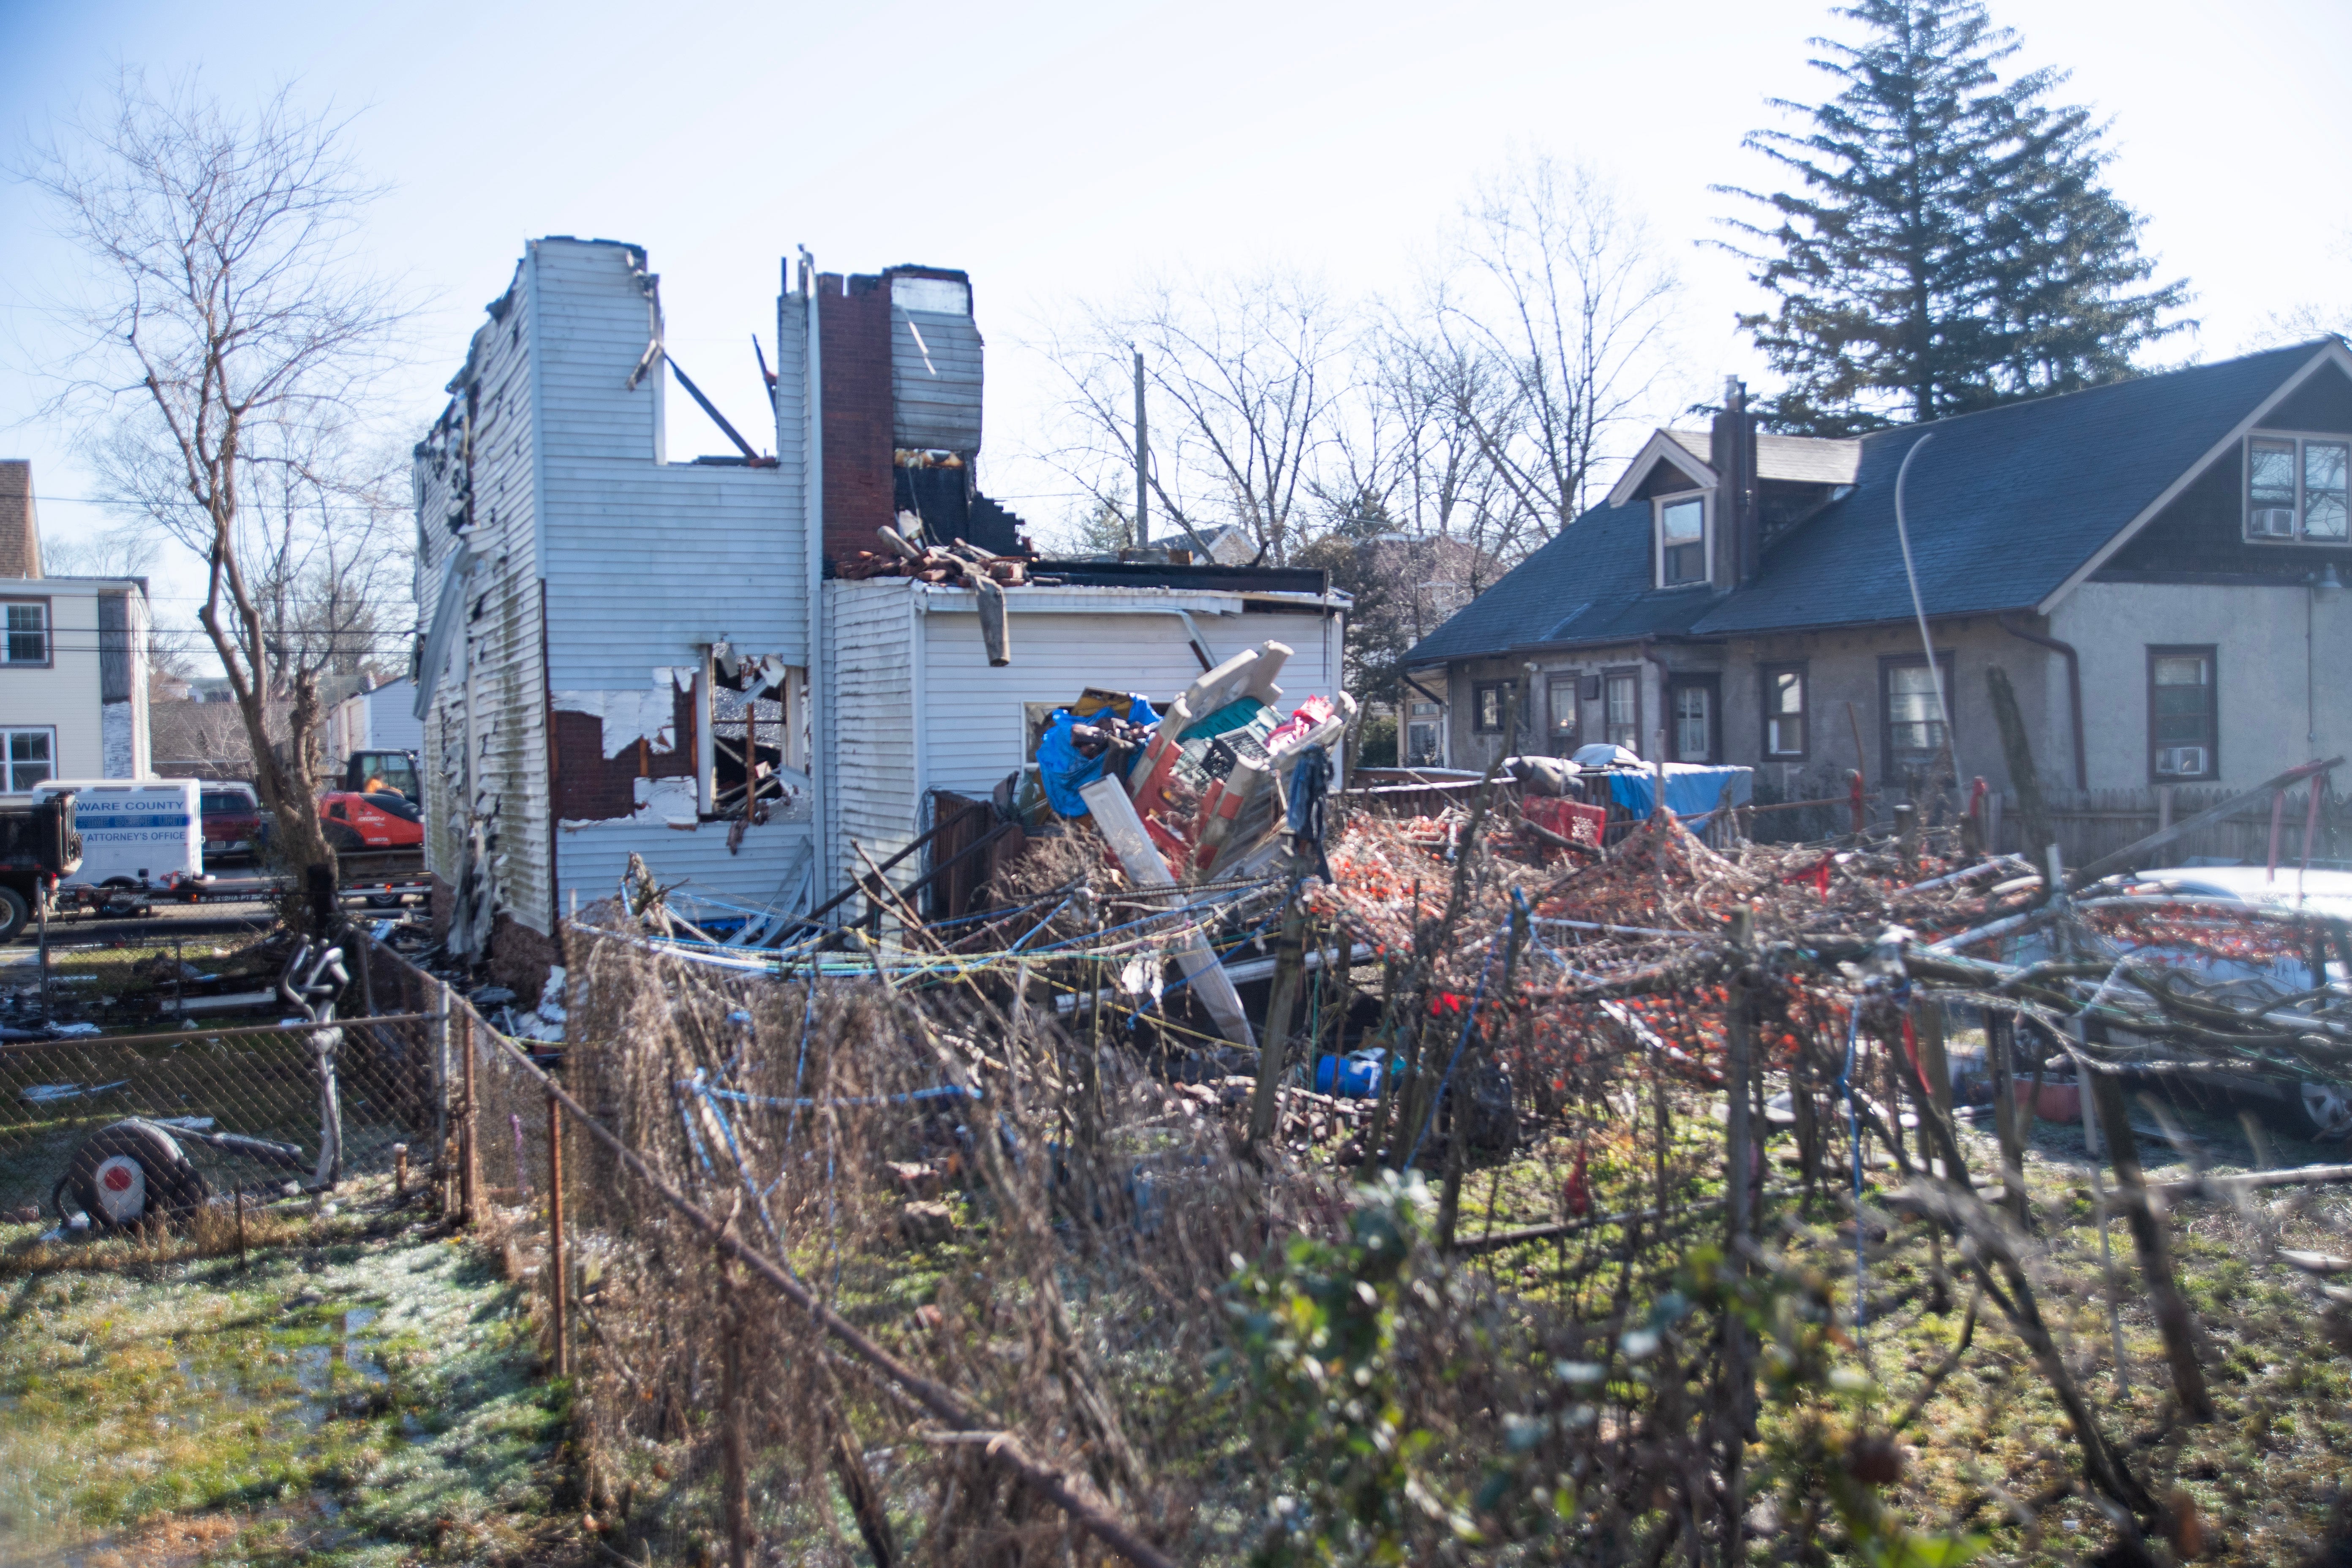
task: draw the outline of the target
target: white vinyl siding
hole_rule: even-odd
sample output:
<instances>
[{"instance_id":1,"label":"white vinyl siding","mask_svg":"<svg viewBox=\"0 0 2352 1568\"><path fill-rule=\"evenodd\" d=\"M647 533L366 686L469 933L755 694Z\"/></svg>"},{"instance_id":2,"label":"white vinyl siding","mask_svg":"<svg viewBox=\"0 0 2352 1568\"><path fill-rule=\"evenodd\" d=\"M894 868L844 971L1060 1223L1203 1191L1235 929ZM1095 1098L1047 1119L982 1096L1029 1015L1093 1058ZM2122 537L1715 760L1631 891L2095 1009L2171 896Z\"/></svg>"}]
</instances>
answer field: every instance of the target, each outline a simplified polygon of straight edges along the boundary
<instances>
[{"instance_id":1,"label":"white vinyl siding","mask_svg":"<svg viewBox=\"0 0 2352 1568\"><path fill-rule=\"evenodd\" d=\"M745 431L766 436L781 424L780 464L769 468L659 461L666 367L626 385L651 338L654 321L634 251L625 246L556 239L531 244L503 317L487 323L475 342L474 530L485 552L467 595L468 637L441 674L423 737L428 797L427 866L451 883L464 868L468 824L459 784L468 657L476 671L477 802L487 820L496 907L531 929L551 932L564 886L591 900L608 896L631 847L646 856L667 880L695 874L698 889L763 903L806 866L810 826L774 819L751 829L730 855L724 824L685 834L631 817L556 830L551 816L548 714L551 691L644 691L656 668L699 668L712 643L805 665L808 616L802 520L801 310L782 311L778 409L730 410ZM421 605L435 605L455 541L446 519L462 502L463 426L435 437L442 455L420 465Z\"/></svg>"},{"instance_id":2,"label":"white vinyl siding","mask_svg":"<svg viewBox=\"0 0 2352 1568\"><path fill-rule=\"evenodd\" d=\"M50 777L93 778L110 776L108 743L108 709L113 709L118 757L127 750L121 742L128 738L131 767L148 766L145 664L146 609L134 584L114 579L46 578L10 581L8 586L37 586L42 607L45 658L38 663L0 664L0 726L12 730L36 729L53 733ZM119 656L101 655L100 596L109 593L127 595L129 648ZM131 657L131 700L106 703L103 663L108 657ZM132 733L127 737L120 733L126 721Z\"/></svg>"},{"instance_id":3,"label":"white vinyl siding","mask_svg":"<svg viewBox=\"0 0 2352 1568\"><path fill-rule=\"evenodd\" d=\"M818 765L828 768L826 837L837 887L847 886L865 872L858 847L879 864L915 837L920 800L917 771L919 709L916 689L920 649L910 581L895 579L824 584L827 646L824 666L831 705L832 745ZM911 858L891 873L901 887L915 879Z\"/></svg>"}]
</instances>

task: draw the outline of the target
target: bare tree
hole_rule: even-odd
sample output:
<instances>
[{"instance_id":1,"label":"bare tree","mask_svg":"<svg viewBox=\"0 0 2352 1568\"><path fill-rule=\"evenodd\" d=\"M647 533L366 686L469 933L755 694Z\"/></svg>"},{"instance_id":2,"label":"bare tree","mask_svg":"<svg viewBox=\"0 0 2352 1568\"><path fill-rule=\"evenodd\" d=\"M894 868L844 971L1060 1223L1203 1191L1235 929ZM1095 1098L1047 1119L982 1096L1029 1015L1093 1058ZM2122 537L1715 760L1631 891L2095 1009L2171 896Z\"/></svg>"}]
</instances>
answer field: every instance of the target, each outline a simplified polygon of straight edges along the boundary
<instances>
[{"instance_id":1,"label":"bare tree","mask_svg":"<svg viewBox=\"0 0 2352 1568\"><path fill-rule=\"evenodd\" d=\"M1075 330L1055 333L1046 349L1066 377L1065 439L1045 456L1085 487L1097 524L1108 516L1132 523L1132 354L1144 353L1149 399L1154 535L1172 536L1230 522L1243 529L1263 559L1282 563L1312 536L1316 470L1334 436L1333 423L1352 385L1355 313L1311 280L1279 272L1150 285L1128 304L1087 306Z\"/></svg>"},{"instance_id":2,"label":"bare tree","mask_svg":"<svg viewBox=\"0 0 2352 1568\"><path fill-rule=\"evenodd\" d=\"M1323 563L1350 584L1367 627L1377 598L1399 654L1581 512L1599 470L1654 394L1675 279L1657 258L1642 222L1597 175L1537 157L1482 184L1437 267L1412 298L1373 310L1280 272L1154 285L1123 306L1093 305L1044 346L1067 379L1059 445L1043 455L1077 479L1088 500L1076 531L1087 542L1119 542L1132 531L1133 353L1143 352L1150 397L1154 534L1237 522L1266 560ZM1393 689L1393 668L1367 663L1366 694Z\"/></svg>"},{"instance_id":3,"label":"bare tree","mask_svg":"<svg viewBox=\"0 0 2352 1568\"><path fill-rule=\"evenodd\" d=\"M45 535L40 543L44 573L49 576L119 578L144 577L154 570L159 551L152 535L135 525L125 525L92 533L71 536Z\"/></svg>"},{"instance_id":4,"label":"bare tree","mask_svg":"<svg viewBox=\"0 0 2352 1568\"><path fill-rule=\"evenodd\" d=\"M124 579L147 577L154 571L160 549L152 531L134 523L75 536L45 537L41 545L46 575ZM169 629L152 624L146 644L151 682L183 682L195 673L195 661L187 644L194 632L186 627Z\"/></svg>"},{"instance_id":5,"label":"bare tree","mask_svg":"<svg viewBox=\"0 0 2352 1568\"><path fill-rule=\"evenodd\" d=\"M266 577L249 554L263 527L247 503L256 489L333 494L320 455L355 438L404 312L391 287L364 269L356 253L360 213L381 191L362 179L344 153L342 123L298 108L284 89L248 114L228 110L188 78L160 96L131 73L103 119L85 121L42 153L29 176L54 198L66 233L93 265L87 302L63 313L86 334L79 363L64 396L106 430L107 477L119 500L164 525L205 562L208 587L197 618L223 667L251 743L257 784L297 879L335 863L317 820L313 736L323 716L316 678L293 668L287 746L272 749L267 730L274 664ZM308 926L307 910L295 899L287 912L299 930ZM338 515L321 501L320 531L333 533Z\"/></svg>"},{"instance_id":6,"label":"bare tree","mask_svg":"<svg viewBox=\"0 0 2352 1568\"><path fill-rule=\"evenodd\" d=\"M1430 365L1433 380L1455 388L1457 416L1476 437L1481 454L1538 538L1551 538L1580 513L1618 431L1646 409L1663 359L1661 340L1678 283L1658 258L1644 225L1594 171L1534 156L1481 184L1466 211L1444 275L1430 283L1423 310L1443 352Z\"/></svg>"},{"instance_id":7,"label":"bare tree","mask_svg":"<svg viewBox=\"0 0 2352 1568\"><path fill-rule=\"evenodd\" d=\"M1416 539L1454 541L1467 549L1438 551L1450 572L1466 568L1468 576L1430 581L1423 589L1443 589L1430 604L1452 602L1435 619L1441 621L1523 557L1532 542L1540 542L1501 468L1486 456L1492 433L1505 428L1516 395L1516 381L1489 354L1446 341L1425 318L1393 316L1370 341L1370 366L1366 376L1372 418L1395 426L1382 493L1405 534Z\"/></svg>"}]
</instances>

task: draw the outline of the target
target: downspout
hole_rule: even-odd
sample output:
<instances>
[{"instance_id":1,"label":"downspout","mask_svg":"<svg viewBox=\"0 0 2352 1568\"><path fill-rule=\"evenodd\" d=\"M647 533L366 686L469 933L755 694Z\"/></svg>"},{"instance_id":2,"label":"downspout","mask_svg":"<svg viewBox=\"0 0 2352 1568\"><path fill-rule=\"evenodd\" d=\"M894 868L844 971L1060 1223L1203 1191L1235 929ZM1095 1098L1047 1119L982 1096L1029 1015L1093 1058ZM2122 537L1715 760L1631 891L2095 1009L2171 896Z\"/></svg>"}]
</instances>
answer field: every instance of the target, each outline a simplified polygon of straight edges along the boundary
<instances>
[{"instance_id":1,"label":"downspout","mask_svg":"<svg viewBox=\"0 0 2352 1568\"><path fill-rule=\"evenodd\" d=\"M804 436L803 517L807 602L807 692L809 697L814 834L812 843L814 879L813 909L831 900L834 881L829 827L829 775L834 763L830 742L831 713L825 670L823 536L823 466L821 330L817 271L810 250L799 246L806 313L804 348Z\"/></svg>"},{"instance_id":2,"label":"downspout","mask_svg":"<svg viewBox=\"0 0 2352 1568\"><path fill-rule=\"evenodd\" d=\"M1654 639L1646 637L1640 640L1639 655L1645 661L1654 665L1659 672L1660 680L1658 710L1659 727L1655 732L1659 737L1660 756L1654 761L1670 760L1664 754L1670 748L1667 742L1670 716L1668 712L1669 681L1673 671L1664 660L1654 652Z\"/></svg>"},{"instance_id":3,"label":"downspout","mask_svg":"<svg viewBox=\"0 0 2352 1568\"><path fill-rule=\"evenodd\" d=\"M2072 751L2075 789L2087 789L2087 776L2083 696L2078 650L2071 644L2061 639L2027 630L2006 615L1997 617L2000 626L2012 636L2059 653L2066 662L2072 720Z\"/></svg>"}]
</instances>

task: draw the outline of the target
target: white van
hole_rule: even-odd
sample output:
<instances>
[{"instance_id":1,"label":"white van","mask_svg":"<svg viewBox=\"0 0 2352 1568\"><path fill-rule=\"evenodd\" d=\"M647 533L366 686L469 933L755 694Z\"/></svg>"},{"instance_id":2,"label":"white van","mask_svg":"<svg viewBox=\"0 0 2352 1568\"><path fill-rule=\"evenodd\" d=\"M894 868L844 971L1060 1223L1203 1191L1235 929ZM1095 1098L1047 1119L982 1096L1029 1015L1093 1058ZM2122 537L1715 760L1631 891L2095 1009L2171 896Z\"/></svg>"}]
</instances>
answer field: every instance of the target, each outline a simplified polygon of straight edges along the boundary
<instances>
[{"instance_id":1,"label":"white van","mask_svg":"<svg viewBox=\"0 0 2352 1568\"><path fill-rule=\"evenodd\" d=\"M34 787L35 800L69 792L76 796L76 826L84 844L80 868L62 884L62 889L175 890L205 878L199 781L152 779L50 780Z\"/></svg>"}]
</instances>

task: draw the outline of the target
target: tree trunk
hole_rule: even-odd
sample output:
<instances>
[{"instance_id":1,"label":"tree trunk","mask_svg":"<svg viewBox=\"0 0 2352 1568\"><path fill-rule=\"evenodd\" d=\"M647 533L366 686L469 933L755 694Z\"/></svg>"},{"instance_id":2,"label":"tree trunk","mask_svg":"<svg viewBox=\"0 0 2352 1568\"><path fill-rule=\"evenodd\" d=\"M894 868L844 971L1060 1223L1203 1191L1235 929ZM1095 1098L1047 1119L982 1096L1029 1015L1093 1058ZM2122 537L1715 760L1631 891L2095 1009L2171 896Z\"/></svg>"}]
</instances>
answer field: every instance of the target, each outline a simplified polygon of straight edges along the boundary
<instances>
[{"instance_id":1,"label":"tree trunk","mask_svg":"<svg viewBox=\"0 0 2352 1568\"><path fill-rule=\"evenodd\" d=\"M2047 878L2047 847L2053 839L2029 741L2011 684L2004 669L1996 665L1987 671L1989 692L2001 738L2006 763L2018 796L2023 847L2036 872Z\"/></svg>"},{"instance_id":2,"label":"tree trunk","mask_svg":"<svg viewBox=\"0 0 2352 1568\"><path fill-rule=\"evenodd\" d=\"M2101 1131L2106 1141L2153 1312L2163 1339L2177 1394L2190 1422L2212 1421L2215 1411L2195 1349L2195 1319L2177 1283L2161 1223L2150 1203L2122 1089L2112 1073L2077 1070L2095 1100Z\"/></svg>"},{"instance_id":3,"label":"tree trunk","mask_svg":"<svg viewBox=\"0 0 2352 1568\"><path fill-rule=\"evenodd\" d=\"M323 716L316 676L302 673L294 679L286 746L281 753L268 733L268 687L253 648L238 647L218 624L216 595L202 607L198 617L230 678L230 684L252 753L255 787L272 819L272 839L287 889L280 901L280 918L298 937L324 940L332 933L320 929L304 893L311 867L324 868L331 883L338 874L337 857L324 837L317 803L319 784L315 754ZM251 617L240 612L239 619L252 625ZM241 654L247 668L239 669Z\"/></svg>"}]
</instances>

